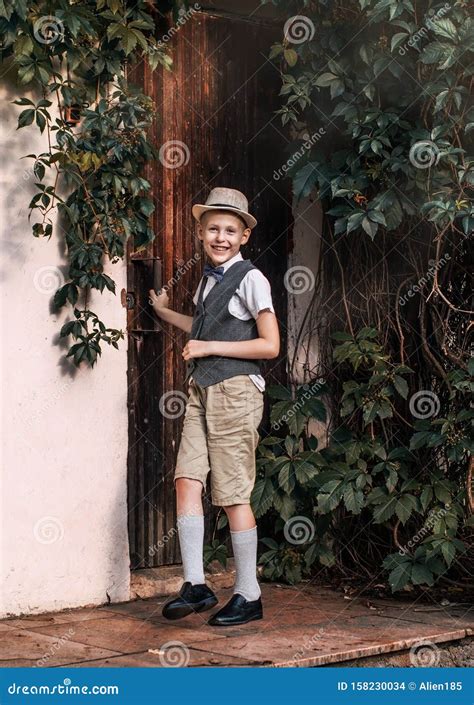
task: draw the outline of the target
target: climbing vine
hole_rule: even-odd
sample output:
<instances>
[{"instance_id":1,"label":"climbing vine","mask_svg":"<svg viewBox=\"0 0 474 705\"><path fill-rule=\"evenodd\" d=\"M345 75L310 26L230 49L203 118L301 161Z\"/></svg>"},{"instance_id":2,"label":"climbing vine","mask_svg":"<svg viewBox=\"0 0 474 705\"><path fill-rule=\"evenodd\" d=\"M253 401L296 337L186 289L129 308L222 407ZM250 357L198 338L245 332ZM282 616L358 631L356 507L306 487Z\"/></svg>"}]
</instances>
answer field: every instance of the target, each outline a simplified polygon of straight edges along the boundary
<instances>
[{"instance_id":1,"label":"climbing vine","mask_svg":"<svg viewBox=\"0 0 474 705\"><path fill-rule=\"evenodd\" d=\"M296 363L305 371L306 385L267 389L273 400L270 433L259 445L259 472L252 503L266 537L261 565L267 578L295 581L324 569L344 580L364 582L366 590L387 579L393 591L433 585L472 587L474 570L472 556L474 518L472 442L474 367L470 354L471 310L470 252L472 248L474 164L472 145L474 113L469 97L472 87L473 26L467 3L423 0L273 1L286 15L280 39L270 48L269 57L281 71L281 104L278 115L292 138L286 163L274 177L290 176L296 200L316 197L321 204L322 225L313 224L320 251L317 272L295 262L294 271L300 282L290 293L298 307L298 293L312 290L312 300L297 339L305 341L288 366L297 375ZM328 425L327 437L310 430L315 421ZM319 359L303 355L313 338Z\"/></svg>"},{"instance_id":2,"label":"climbing vine","mask_svg":"<svg viewBox=\"0 0 474 705\"><path fill-rule=\"evenodd\" d=\"M35 98L23 96L13 102L22 109L18 117L18 128L35 127L48 138L45 152L26 155L31 161L36 191L29 205L33 236L40 238L63 237L68 264L66 280L54 295L54 308L72 307L72 318L61 327L60 337L72 340L67 354L77 366L83 362L94 366L104 342L117 348L123 332L106 326L89 307L92 290L116 292L114 280L103 271L106 261L117 263L124 255L127 240L132 239L135 251L145 246L155 238L148 218L154 210L149 183L143 175L145 165L157 155L148 137L148 129L156 115L156 106L140 89L130 84L127 77L130 66L145 59L153 69L160 65L169 70L171 61L166 42L160 40L158 29L166 14L177 9L171 2L150 3L145 0L80 0L47 0L27 4L25 0L7 0L1 5L0 26L3 58L10 61L17 75L18 85Z\"/></svg>"}]
</instances>

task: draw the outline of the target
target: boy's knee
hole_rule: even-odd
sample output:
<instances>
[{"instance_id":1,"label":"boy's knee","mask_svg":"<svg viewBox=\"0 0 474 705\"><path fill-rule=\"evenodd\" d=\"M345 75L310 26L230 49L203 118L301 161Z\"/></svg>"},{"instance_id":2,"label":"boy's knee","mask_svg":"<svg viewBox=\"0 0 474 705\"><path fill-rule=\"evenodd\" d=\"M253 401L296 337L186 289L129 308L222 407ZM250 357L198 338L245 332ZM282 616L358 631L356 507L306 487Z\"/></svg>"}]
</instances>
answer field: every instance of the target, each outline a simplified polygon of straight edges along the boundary
<instances>
[{"instance_id":1,"label":"boy's knee","mask_svg":"<svg viewBox=\"0 0 474 705\"><path fill-rule=\"evenodd\" d=\"M251 507L247 504L234 504L232 505L227 505L222 507L227 515L228 516L232 515L248 513Z\"/></svg>"},{"instance_id":2,"label":"boy's knee","mask_svg":"<svg viewBox=\"0 0 474 705\"><path fill-rule=\"evenodd\" d=\"M195 496L200 498L202 492L203 486L200 480L193 479L189 478L182 477L175 480L175 486L177 494L181 496Z\"/></svg>"}]
</instances>

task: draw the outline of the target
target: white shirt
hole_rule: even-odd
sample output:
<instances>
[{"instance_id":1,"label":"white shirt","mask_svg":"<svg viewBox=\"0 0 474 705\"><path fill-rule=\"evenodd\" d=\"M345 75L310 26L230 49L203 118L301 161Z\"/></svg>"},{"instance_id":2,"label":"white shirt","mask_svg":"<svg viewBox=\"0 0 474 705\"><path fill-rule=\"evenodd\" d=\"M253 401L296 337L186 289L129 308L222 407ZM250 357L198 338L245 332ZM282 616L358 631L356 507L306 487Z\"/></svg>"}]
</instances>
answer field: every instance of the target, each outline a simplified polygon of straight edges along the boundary
<instances>
[{"instance_id":1,"label":"white shirt","mask_svg":"<svg viewBox=\"0 0 474 705\"><path fill-rule=\"evenodd\" d=\"M230 314L242 320L256 319L261 311L269 309L274 314L270 283L260 270L252 268L243 278L239 286L229 301L228 310ZM251 374L249 376L260 391L264 392L265 382L262 375ZM224 273L233 263L244 259L239 251L236 255L221 265L224 269ZM204 300L217 281L214 277L210 276L207 280L203 294ZM202 282L202 277L192 301L196 306L200 288Z\"/></svg>"}]
</instances>

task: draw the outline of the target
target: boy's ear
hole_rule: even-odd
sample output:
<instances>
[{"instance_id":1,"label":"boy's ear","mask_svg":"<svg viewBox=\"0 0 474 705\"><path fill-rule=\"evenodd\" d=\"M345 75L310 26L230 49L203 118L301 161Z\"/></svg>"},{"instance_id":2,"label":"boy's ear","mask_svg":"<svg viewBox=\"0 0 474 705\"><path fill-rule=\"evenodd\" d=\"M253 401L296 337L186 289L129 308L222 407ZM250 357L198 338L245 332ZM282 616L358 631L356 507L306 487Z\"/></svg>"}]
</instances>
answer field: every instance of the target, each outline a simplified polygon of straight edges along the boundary
<instances>
[{"instance_id":1,"label":"boy's ear","mask_svg":"<svg viewBox=\"0 0 474 705\"><path fill-rule=\"evenodd\" d=\"M245 228L244 232L243 230L242 240L241 244L246 244L251 234L251 229L249 228Z\"/></svg>"}]
</instances>

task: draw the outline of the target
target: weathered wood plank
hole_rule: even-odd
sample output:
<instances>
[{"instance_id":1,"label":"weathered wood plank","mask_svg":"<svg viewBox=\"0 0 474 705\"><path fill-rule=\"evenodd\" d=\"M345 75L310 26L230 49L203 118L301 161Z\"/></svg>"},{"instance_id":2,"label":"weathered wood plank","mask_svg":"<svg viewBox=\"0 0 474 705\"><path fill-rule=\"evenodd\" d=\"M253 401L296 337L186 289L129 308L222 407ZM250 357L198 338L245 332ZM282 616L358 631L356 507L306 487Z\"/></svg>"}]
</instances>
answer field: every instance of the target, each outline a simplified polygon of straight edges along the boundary
<instances>
[{"instance_id":1,"label":"weathered wood plank","mask_svg":"<svg viewBox=\"0 0 474 705\"><path fill-rule=\"evenodd\" d=\"M179 561L179 550L175 532L175 504L173 473L183 417L167 418L160 413L159 403L163 394L174 390L179 401L182 396L185 367L181 355L188 335L165 324L159 333L133 334L132 328L153 328L154 324L147 301L147 293L152 284L152 262L132 263L133 257L160 257L163 267L163 284L171 283L169 294L172 307L192 316L192 297L200 279L204 260L191 213L191 205L206 198L211 187L225 185L242 190L249 198L251 210L260 221L242 255L252 260L272 282L275 306L281 323L282 351L286 348L286 298L282 280L286 267L287 235L291 220L289 184L273 181L272 174L286 159L283 139L270 123L280 120L272 113L278 106L279 77L274 67L266 61L270 45L278 36L275 28L197 13L173 38L173 72L157 70L153 75L145 64L135 70L134 77L154 99L159 116L153 127L153 137L158 148L170 141L179 141L183 157L183 165L175 167L158 162L146 173L152 184L156 210L152 218L157 238L146 252L134 253L129 249L128 288L135 296L135 305L128 315L129 341L129 529L133 568L159 566ZM278 361L268 361L265 372L267 383L285 380L286 367L283 354ZM207 529L208 538L212 520L209 514ZM192 262L197 251L202 257ZM186 271L180 275L180 264Z\"/></svg>"}]
</instances>

